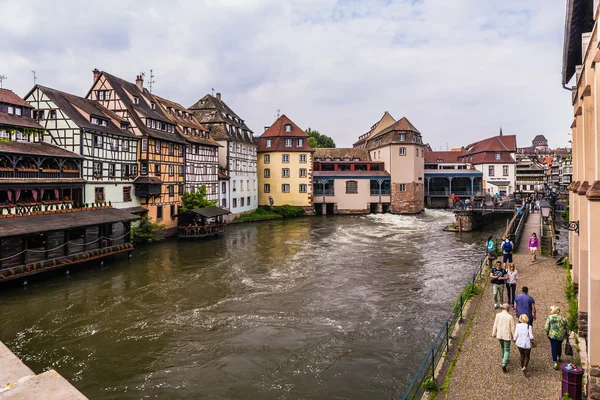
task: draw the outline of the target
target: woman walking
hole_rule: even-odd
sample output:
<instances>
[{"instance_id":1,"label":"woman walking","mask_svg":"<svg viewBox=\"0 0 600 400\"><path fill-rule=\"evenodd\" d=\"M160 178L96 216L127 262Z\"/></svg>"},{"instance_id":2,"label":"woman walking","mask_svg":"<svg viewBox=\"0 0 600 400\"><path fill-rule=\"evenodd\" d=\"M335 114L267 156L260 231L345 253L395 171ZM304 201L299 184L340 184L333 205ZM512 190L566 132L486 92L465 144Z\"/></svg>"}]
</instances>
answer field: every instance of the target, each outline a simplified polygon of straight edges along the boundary
<instances>
[{"instance_id":1,"label":"woman walking","mask_svg":"<svg viewBox=\"0 0 600 400\"><path fill-rule=\"evenodd\" d=\"M520 354L520 360L521 370L525 373L527 367L530 359L531 345L534 338L533 336L532 327L528 324L529 318L526 314L522 314L519 318L519 322L516 326L514 336L514 340Z\"/></svg>"},{"instance_id":2,"label":"woman walking","mask_svg":"<svg viewBox=\"0 0 600 400\"><path fill-rule=\"evenodd\" d=\"M515 267L514 263L510 263L509 269L507 273L508 277L505 283L506 287L508 300L508 304L514 309L514 304L516 292L516 285L518 277L518 273Z\"/></svg>"},{"instance_id":3,"label":"woman walking","mask_svg":"<svg viewBox=\"0 0 600 400\"><path fill-rule=\"evenodd\" d=\"M534 263L536 259L536 253L539 247L539 239L536 234L535 231L530 238L529 241L528 246L530 250L531 257L531 263Z\"/></svg>"},{"instance_id":4,"label":"woman walking","mask_svg":"<svg viewBox=\"0 0 600 400\"><path fill-rule=\"evenodd\" d=\"M558 363L560 360L562 353L562 343L568 336L568 328L566 319L561 315L559 307L555 306L551 306L551 311L546 321L545 332L550 341L551 346L552 358L554 364L553 367L556 371L558 368Z\"/></svg>"},{"instance_id":5,"label":"woman walking","mask_svg":"<svg viewBox=\"0 0 600 400\"><path fill-rule=\"evenodd\" d=\"M497 258L496 251L496 244L494 240L493 241L493 236L489 236L486 242L486 245L488 264L491 269L493 266L493 261Z\"/></svg>"}]
</instances>

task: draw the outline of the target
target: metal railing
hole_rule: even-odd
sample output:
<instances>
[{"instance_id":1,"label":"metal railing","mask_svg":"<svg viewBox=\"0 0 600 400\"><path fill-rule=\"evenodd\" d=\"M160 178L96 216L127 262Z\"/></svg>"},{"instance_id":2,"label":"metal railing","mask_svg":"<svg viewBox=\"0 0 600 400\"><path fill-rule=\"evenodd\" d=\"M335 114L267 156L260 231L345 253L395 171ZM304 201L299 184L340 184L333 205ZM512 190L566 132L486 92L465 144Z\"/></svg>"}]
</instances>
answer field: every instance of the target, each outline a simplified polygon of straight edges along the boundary
<instances>
[{"instance_id":1,"label":"metal railing","mask_svg":"<svg viewBox=\"0 0 600 400\"><path fill-rule=\"evenodd\" d=\"M509 236L512 241L513 241L514 247L513 252L517 251L519 247L524 229L525 224L527 220L529 214L529 210L527 207L520 217L513 234Z\"/></svg>"},{"instance_id":2,"label":"metal railing","mask_svg":"<svg viewBox=\"0 0 600 400\"><path fill-rule=\"evenodd\" d=\"M452 312L435 337L429 350L412 380L402 399L404 400L415 399L420 399L426 391L423 384L426 380L435 377L435 370L442 359L450 344L450 338L456 325L462 321L465 306L472 295L471 287L475 285L482 274L486 258L484 255L480 260L472 275L471 279L457 297L454 303Z\"/></svg>"}]
</instances>

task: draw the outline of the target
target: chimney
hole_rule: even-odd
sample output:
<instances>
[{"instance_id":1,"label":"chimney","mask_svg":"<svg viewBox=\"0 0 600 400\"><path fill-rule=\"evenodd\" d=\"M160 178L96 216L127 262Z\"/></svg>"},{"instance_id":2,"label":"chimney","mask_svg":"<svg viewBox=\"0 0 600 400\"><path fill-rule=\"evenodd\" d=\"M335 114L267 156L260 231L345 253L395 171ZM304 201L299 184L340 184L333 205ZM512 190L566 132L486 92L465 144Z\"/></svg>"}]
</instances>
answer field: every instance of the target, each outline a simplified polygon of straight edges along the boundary
<instances>
[{"instance_id":1,"label":"chimney","mask_svg":"<svg viewBox=\"0 0 600 400\"><path fill-rule=\"evenodd\" d=\"M269 126L265 126L264 129L265 133L269 128Z\"/></svg>"},{"instance_id":2,"label":"chimney","mask_svg":"<svg viewBox=\"0 0 600 400\"><path fill-rule=\"evenodd\" d=\"M96 82L101 73L96 67L93 71L93 75L94 83Z\"/></svg>"},{"instance_id":3,"label":"chimney","mask_svg":"<svg viewBox=\"0 0 600 400\"><path fill-rule=\"evenodd\" d=\"M143 92L143 79L142 75L138 75L136 78L136 84L139 89Z\"/></svg>"},{"instance_id":4,"label":"chimney","mask_svg":"<svg viewBox=\"0 0 600 400\"><path fill-rule=\"evenodd\" d=\"M221 93L216 93L216 97L220 102L221 98Z\"/></svg>"}]
</instances>

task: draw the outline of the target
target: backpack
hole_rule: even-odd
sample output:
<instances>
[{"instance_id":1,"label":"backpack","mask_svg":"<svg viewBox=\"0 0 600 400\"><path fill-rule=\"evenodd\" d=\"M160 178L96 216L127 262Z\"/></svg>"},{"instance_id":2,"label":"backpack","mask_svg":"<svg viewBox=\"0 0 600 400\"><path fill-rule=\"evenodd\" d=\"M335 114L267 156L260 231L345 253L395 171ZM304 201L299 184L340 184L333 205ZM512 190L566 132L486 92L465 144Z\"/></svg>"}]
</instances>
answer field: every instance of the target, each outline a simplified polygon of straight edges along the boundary
<instances>
[{"instance_id":1,"label":"backpack","mask_svg":"<svg viewBox=\"0 0 600 400\"><path fill-rule=\"evenodd\" d=\"M513 247L512 242L511 244L510 240L505 240L503 243L502 248L505 252L509 253L512 251Z\"/></svg>"}]
</instances>

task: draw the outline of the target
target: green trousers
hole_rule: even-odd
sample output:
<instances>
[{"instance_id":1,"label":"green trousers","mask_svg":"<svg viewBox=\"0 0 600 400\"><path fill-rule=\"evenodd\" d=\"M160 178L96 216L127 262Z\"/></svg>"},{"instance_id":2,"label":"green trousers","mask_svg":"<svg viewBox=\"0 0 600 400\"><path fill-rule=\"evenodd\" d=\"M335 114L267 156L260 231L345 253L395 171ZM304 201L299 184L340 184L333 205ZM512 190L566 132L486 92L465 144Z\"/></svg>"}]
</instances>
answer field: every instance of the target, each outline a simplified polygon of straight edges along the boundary
<instances>
[{"instance_id":1,"label":"green trousers","mask_svg":"<svg viewBox=\"0 0 600 400\"><path fill-rule=\"evenodd\" d=\"M507 366L509 362L510 352L511 341L509 340L503 340L501 339L499 340L502 353L502 366Z\"/></svg>"},{"instance_id":2,"label":"green trousers","mask_svg":"<svg viewBox=\"0 0 600 400\"><path fill-rule=\"evenodd\" d=\"M494 284L493 287L493 291L494 303L497 304L501 305L504 303L503 300L504 289L505 285L503 284Z\"/></svg>"}]
</instances>

